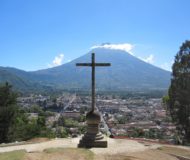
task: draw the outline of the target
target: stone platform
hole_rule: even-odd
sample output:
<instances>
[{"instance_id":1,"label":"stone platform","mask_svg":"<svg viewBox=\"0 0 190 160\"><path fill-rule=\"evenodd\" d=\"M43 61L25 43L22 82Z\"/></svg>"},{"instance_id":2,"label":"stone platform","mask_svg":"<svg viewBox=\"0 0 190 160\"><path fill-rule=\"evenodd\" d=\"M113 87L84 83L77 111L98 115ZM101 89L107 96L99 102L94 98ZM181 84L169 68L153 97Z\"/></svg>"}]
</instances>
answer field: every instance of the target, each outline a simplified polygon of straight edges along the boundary
<instances>
[{"instance_id":1,"label":"stone platform","mask_svg":"<svg viewBox=\"0 0 190 160\"><path fill-rule=\"evenodd\" d=\"M87 134L89 133L85 134L79 142L78 147L81 148L89 148L94 147L107 148L108 146L107 140L101 133L95 134L97 135L91 134Z\"/></svg>"},{"instance_id":2,"label":"stone platform","mask_svg":"<svg viewBox=\"0 0 190 160\"><path fill-rule=\"evenodd\" d=\"M91 110L93 111L88 112L86 116L87 126L87 131L80 141L79 142L78 147L90 148L93 147L99 147L106 148L108 146L107 141L107 139L103 136L99 130L100 116L99 112L96 110L97 111Z\"/></svg>"}]
</instances>

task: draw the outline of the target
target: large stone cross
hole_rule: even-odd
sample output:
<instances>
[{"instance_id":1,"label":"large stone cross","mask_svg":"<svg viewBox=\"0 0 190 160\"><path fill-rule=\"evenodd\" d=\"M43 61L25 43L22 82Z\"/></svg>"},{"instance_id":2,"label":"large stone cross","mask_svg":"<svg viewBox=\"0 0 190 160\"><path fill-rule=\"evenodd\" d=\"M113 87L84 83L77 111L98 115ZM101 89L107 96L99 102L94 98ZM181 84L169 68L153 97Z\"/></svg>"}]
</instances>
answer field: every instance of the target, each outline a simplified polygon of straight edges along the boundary
<instances>
[{"instance_id":1,"label":"large stone cross","mask_svg":"<svg viewBox=\"0 0 190 160\"><path fill-rule=\"evenodd\" d=\"M91 111L93 112L95 108L95 67L107 66L111 66L111 64L109 63L95 63L95 55L96 54L92 53L91 58L91 63L77 63L76 66L85 66L92 67L92 83L91 81L92 85L91 83L92 90L91 88L92 96L92 107Z\"/></svg>"},{"instance_id":2,"label":"large stone cross","mask_svg":"<svg viewBox=\"0 0 190 160\"><path fill-rule=\"evenodd\" d=\"M106 141L104 137L99 130L99 125L101 118L100 114L99 114L98 110L95 110L95 67L102 66L109 66L112 64L108 63L95 63L95 55L96 54L92 53L92 59L91 63L77 63L76 66L88 66L92 68L92 87L92 107L91 111L86 114L87 131L80 141L78 145L78 147L107 147L107 139Z\"/></svg>"}]
</instances>

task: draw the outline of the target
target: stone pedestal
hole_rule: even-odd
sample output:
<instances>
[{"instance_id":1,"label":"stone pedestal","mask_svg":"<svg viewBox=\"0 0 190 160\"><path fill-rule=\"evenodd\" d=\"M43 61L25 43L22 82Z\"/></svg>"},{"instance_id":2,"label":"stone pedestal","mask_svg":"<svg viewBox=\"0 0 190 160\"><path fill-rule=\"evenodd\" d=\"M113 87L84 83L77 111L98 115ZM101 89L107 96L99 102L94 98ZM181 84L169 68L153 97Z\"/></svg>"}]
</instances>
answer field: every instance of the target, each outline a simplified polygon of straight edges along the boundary
<instances>
[{"instance_id":1,"label":"stone pedestal","mask_svg":"<svg viewBox=\"0 0 190 160\"><path fill-rule=\"evenodd\" d=\"M107 146L107 141L103 135L99 132L99 125L100 121L101 117L100 119L100 114L96 111L92 111L88 112L86 116L87 126L87 131L80 141L78 145L78 147L90 148L91 147L99 147L106 148Z\"/></svg>"}]
</instances>

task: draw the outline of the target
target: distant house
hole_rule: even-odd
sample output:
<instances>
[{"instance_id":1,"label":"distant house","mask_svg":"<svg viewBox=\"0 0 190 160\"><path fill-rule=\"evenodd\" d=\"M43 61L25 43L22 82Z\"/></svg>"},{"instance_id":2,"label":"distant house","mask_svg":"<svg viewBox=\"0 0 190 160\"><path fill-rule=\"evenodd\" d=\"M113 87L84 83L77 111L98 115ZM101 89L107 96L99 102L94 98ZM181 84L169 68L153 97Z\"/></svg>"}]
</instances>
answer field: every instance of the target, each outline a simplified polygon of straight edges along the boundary
<instances>
[{"instance_id":1,"label":"distant house","mask_svg":"<svg viewBox=\"0 0 190 160\"><path fill-rule=\"evenodd\" d=\"M38 117L38 113L28 113L28 117L30 120L33 119L37 119Z\"/></svg>"},{"instance_id":2,"label":"distant house","mask_svg":"<svg viewBox=\"0 0 190 160\"><path fill-rule=\"evenodd\" d=\"M62 113L63 117L69 118L78 119L80 117L81 113L79 112L67 111L68 112L64 112Z\"/></svg>"}]
</instances>

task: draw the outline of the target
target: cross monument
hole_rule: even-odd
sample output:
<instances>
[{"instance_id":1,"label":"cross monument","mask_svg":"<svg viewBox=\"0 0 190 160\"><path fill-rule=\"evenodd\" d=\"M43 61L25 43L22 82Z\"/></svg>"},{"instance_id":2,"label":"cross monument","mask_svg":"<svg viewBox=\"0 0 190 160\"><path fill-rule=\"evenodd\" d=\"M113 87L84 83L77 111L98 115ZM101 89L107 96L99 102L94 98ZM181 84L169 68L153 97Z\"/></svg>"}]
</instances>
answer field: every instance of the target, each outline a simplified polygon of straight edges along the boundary
<instances>
[{"instance_id":1,"label":"cross monument","mask_svg":"<svg viewBox=\"0 0 190 160\"><path fill-rule=\"evenodd\" d=\"M91 110L94 111L95 107L95 67L102 66L111 66L111 64L109 63L95 63L95 54L93 53L92 52L91 63L77 63L76 66L87 66L92 67L92 77L91 77L92 79L91 84L92 82L91 87L91 91L92 93L91 92L92 100L92 105L91 103L92 107Z\"/></svg>"},{"instance_id":2,"label":"cross monument","mask_svg":"<svg viewBox=\"0 0 190 160\"><path fill-rule=\"evenodd\" d=\"M98 111L96 110L95 105L95 67L111 66L111 64L109 63L96 63L95 60L95 55L96 54L92 53L91 58L91 63L77 63L76 66L84 66L91 67L92 69L92 75L91 88L92 86L91 93L92 98L91 107L92 105L91 111L87 113L86 117L87 125L87 131L80 141L78 147L107 147L107 142L104 137L99 131L100 115Z\"/></svg>"}]
</instances>

